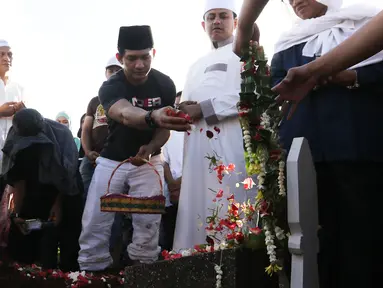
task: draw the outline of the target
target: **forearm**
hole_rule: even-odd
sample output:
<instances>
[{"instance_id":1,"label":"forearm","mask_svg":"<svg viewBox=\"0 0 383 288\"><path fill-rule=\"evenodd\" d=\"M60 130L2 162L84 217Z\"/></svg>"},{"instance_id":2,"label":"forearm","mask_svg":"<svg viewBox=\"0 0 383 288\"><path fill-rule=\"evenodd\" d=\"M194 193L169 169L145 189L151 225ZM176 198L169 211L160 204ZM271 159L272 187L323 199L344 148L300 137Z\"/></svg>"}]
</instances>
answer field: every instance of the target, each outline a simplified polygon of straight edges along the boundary
<instances>
[{"instance_id":1,"label":"forearm","mask_svg":"<svg viewBox=\"0 0 383 288\"><path fill-rule=\"evenodd\" d=\"M172 183L174 180L171 173L170 168L167 162L166 164L165 162L164 167L164 176L166 183Z\"/></svg>"},{"instance_id":2,"label":"forearm","mask_svg":"<svg viewBox=\"0 0 383 288\"><path fill-rule=\"evenodd\" d=\"M168 140L170 136L170 131L166 129L158 128L157 128L152 139L149 144L153 148L154 152L164 146Z\"/></svg>"},{"instance_id":3,"label":"forearm","mask_svg":"<svg viewBox=\"0 0 383 288\"><path fill-rule=\"evenodd\" d=\"M126 126L138 129L145 130L149 128L145 120L145 117L148 112L146 110L136 107L132 106L128 106L121 110L121 116L122 124L126 125Z\"/></svg>"},{"instance_id":4,"label":"forearm","mask_svg":"<svg viewBox=\"0 0 383 288\"><path fill-rule=\"evenodd\" d=\"M81 143L85 154L86 156L89 152L93 151L92 138L92 130L90 127L86 127L84 126L82 131L81 138Z\"/></svg>"},{"instance_id":5,"label":"forearm","mask_svg":"<svg viewBox=\"0 0 383 288\"><path fill-rule=\"evenodd\" d=\"M145 116L147 115L148 111L145 110L138 107L133 106L127 99L121 99L116 102L109 108L105 105L105 108L109 117L118 122L126 126L131 127L137 129L144 130L149 129L148 125L145 120ZM101 103L102 105L102 100Z\"/></svg>"},{"instance_id":6,"label":"forearm","mask_svg":"<svg viewBox=\"0 0 383 288\"><path fill-rule=\"evenodd\" d=\"M320 76L329 76L344 70L374 55L383 49L383 12L380 13L348 39L332 50L328 53L307 65L314 74Z\"/></svg>"},{"instance_id":7,"label":"forearm","mask_svg":"<svg viewBox=\"0 0 383 288\"><path fill-rule=\"evenodd\" d=\"M238 30L245 30L250 28L248 27L253 27L253 25L268 2L268 0L244 0L240 13L238 20Z\"/></svg>"},{"instance_id":8,"label":"forearm","mask_svg":"<svg viewBox=\"0 0 383 288\"><path fill-rule=\"evenodd\" d=\"M13 194L14 208L14 213L20 213L22 208L24 198L25 194L25 181L23 180L16 182L11 189L12 189Z\"/></svg>"}]
</instances>

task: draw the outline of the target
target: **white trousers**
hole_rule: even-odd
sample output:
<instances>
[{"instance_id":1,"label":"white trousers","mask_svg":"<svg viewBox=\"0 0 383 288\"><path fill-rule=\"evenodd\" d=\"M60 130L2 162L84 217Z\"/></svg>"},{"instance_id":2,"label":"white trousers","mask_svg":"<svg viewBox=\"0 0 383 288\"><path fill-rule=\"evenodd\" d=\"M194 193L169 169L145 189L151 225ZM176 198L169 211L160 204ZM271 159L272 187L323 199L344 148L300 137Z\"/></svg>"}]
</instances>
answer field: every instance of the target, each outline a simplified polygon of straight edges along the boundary
<instances>
[{"instance_id":1,"label":"white trousers","mask_svg":"<svg viewBox=\"0 0 383 288\"><path fill-rule=\"evenodd\" d=\"M101 212L100 207L100 197L106 193L108 182L113 171L119 163L105 158L100 157L96 160L97 166L90 185L82 220L82 231L79 239L80 249L78 260L81 270L96 271L103 270L111 265L113 261L109 251L109 241L113 222L115 217L115 213L109 212ZM132 242L127 248L129 256L132 260L138 260L144 263L150 263L157 260L160 252L160 247L158 246L159 234L159 229L161 218L161 214L132 214L133 233ZM157 175L149 165L143 165L139 167L134 166L130 163L126 163L117 170L112 179L110 189L110 193L124 193L129 185L129 195L136 197L154 196L160 194L160 188L159 179ZM159 155L151 158L151 162L160 174L163 182L163 162L161 156Z\"/></svg>"}]
</instances>

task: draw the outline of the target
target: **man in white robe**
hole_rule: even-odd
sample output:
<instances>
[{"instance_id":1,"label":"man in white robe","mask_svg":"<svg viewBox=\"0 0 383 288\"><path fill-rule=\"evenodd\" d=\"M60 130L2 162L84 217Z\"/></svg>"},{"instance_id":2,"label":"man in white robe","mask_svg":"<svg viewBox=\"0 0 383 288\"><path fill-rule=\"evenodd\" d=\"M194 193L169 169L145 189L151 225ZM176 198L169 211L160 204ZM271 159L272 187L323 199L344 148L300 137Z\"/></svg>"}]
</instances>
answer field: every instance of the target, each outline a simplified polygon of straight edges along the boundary
<instances>
[{"instance_id":1,"label":"man in white robe","mask_svg":"<svg viewBox=\"0 0 383 288\"><path fill-rule=\"evenodd\" d=\"M212 215L210 208L214 208L216 204L212 201L216 195L209 189L216 191L220 189L224 190L224 201L230 193L234 193L236 201L242 202L256 194L253 190L245 191L242 185L236 189L236 183L242 182L246 177L242 131L239 121L237 106L239 98L241 79L240 75L241 67L240 59L233 52L233 33L237 23L236 14L236 0L207 0L204 12L202 25L212 42L212 50L205 56L200 59L190 68L182 96L181 110L190 115L196 127L190 134L185 136L183 175L175 235L173 247L175 251L206 243L206 218ZM235 172L225 176L220 185L216 173L209 170L209 160L204 157L215 153L220 157L224 165L235 164ZM227 210L227 202L223 204L221 215L225 214ZM210 140L207 136L207 131L211 131L215 135Z\"/></svg>"},{"instance_id":2,"label":"man in white robe","mask_svg":"<svg viewBox=\"0 0 383 288\"><path fill-rule=\"evenodd\" d=\"M24 107L23 100L23 88L18 84L9 80L8 73L12 65L13 55L10 46L7 41L0 39L0 106L0 149L3 147L6 138L9 130L12 125L12 116L19 110ZM1 167L2 158L3 152L0 150L0 167Z\"/></svg>"}]
</instances>

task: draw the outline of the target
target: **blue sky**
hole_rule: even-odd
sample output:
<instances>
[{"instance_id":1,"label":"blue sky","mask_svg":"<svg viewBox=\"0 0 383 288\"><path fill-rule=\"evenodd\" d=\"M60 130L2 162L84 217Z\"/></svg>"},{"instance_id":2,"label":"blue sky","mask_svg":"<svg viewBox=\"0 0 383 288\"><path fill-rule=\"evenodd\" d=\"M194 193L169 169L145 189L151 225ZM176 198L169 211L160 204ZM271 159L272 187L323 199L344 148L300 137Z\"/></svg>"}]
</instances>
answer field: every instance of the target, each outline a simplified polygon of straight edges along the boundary
<instances>
[{"instance_id":1,"label":"blue sky","mask_svg":"<svg viewBox=\"0 0 383 288\"><path fill-rule=\"evenodd\" d=\"M74 133L78 129L80 116L86 111L86 107L90 99L97 95L98 89L104 80L104 65L109 58L116 53L116 46L119 26L147 24L152 26L157 54L153 66L170 76L176 84L178 90L182 90L188 68L196 59L209 51L209 42L200 25L202 16L203 0L197 0L64 0L0 0L0 38L5 38L11 43L15 57L12 77L26 88L27 106L39 110L45 117L52 118L61 110L65 110L72 116ZM293 19L286 6L278 0L271 0L258 22L261 30L261 42L270 58L273 52L273 45L282 31L289 28ZM360 0L345 0L346 4ZM242 1L238 0L238 7ZM378 1L368 0L373 3Z\"/></svg>"}]
</instances>

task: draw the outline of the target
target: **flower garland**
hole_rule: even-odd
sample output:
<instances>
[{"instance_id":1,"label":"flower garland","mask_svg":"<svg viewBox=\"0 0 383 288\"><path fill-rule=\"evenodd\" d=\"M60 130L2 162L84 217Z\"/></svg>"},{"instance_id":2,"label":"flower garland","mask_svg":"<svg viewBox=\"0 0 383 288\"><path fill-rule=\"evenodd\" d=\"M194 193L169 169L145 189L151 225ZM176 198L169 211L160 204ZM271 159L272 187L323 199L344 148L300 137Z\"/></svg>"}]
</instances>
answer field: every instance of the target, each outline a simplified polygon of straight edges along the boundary
<instances>
[{"instance_id":1,"label":"flower garland","mask_svg":"<svg viewBox=\"0 0 383 288\"><path fill-rule=\"evenodd\" d=\"M286 195L285 176L285 161L286 153L279 144L278 127L281 120L282 113L275 101L275 95L271 90L270 70L267 63L263 48L255 42L250 41L249 46L243 53L241 60L243 63L243 68L241 74L242 80L240 98L238 105L241 126L243 133L247 174L251 176L256 174L258 182L258 193L255 204L255 208L259 213L260 219L258 219L257 228L261 229L262 226L265 239L265 243L270 263L266 270L270 275L281 270L276 254L276 241L282 242L286 237L284 231L277 225L279 221L276 217L284 208L284 200Z\"/></svg>"},{"instance_id":2,"label":"flower garland","mask_svg":"<svg viewBox=\"0 0 383 288\"><path fill-rule=\"evenodd\" d=\"M286 245L287 235L280 225L286 225L286 219L277 218L285 209L286 192L285 179L285 162L286 154L279 143L278 128L282 114L275 100L275 96L271 90L270 80L270 72L263 48L255 42L250 42L241 59L243 63L241 74L242 81L241 86L240 101L237 105L243 134L247 178L236 186L243 186L244 190L258 189L257 197L242 203L237 202L233 194L225 195L224 190L214 191L215 195L212 201L216 204L210 215L206 220L207 245L196 245L193 249L184 250L179 253L171 252L165 252L165 259L173 259L205 252L212 252L224 249L242 246L253 249L266 249L270 264L265 270L270 276L282 269L277 257L276 251L277 247ZM235 166L231 164L225 165L217 154L205 156L210 162L209 167L211 172L216 173L218 182L222 183L223 177L235 171ZM223 201L228 203L227 211L223 217L221 211L224 205ZM215 136L213 131L207 130L206 135L210 140ZM214 126L214 131L219 135L220 129ZM257 184L253 179L256 175Z\"/></svg>"}]
</instances>

